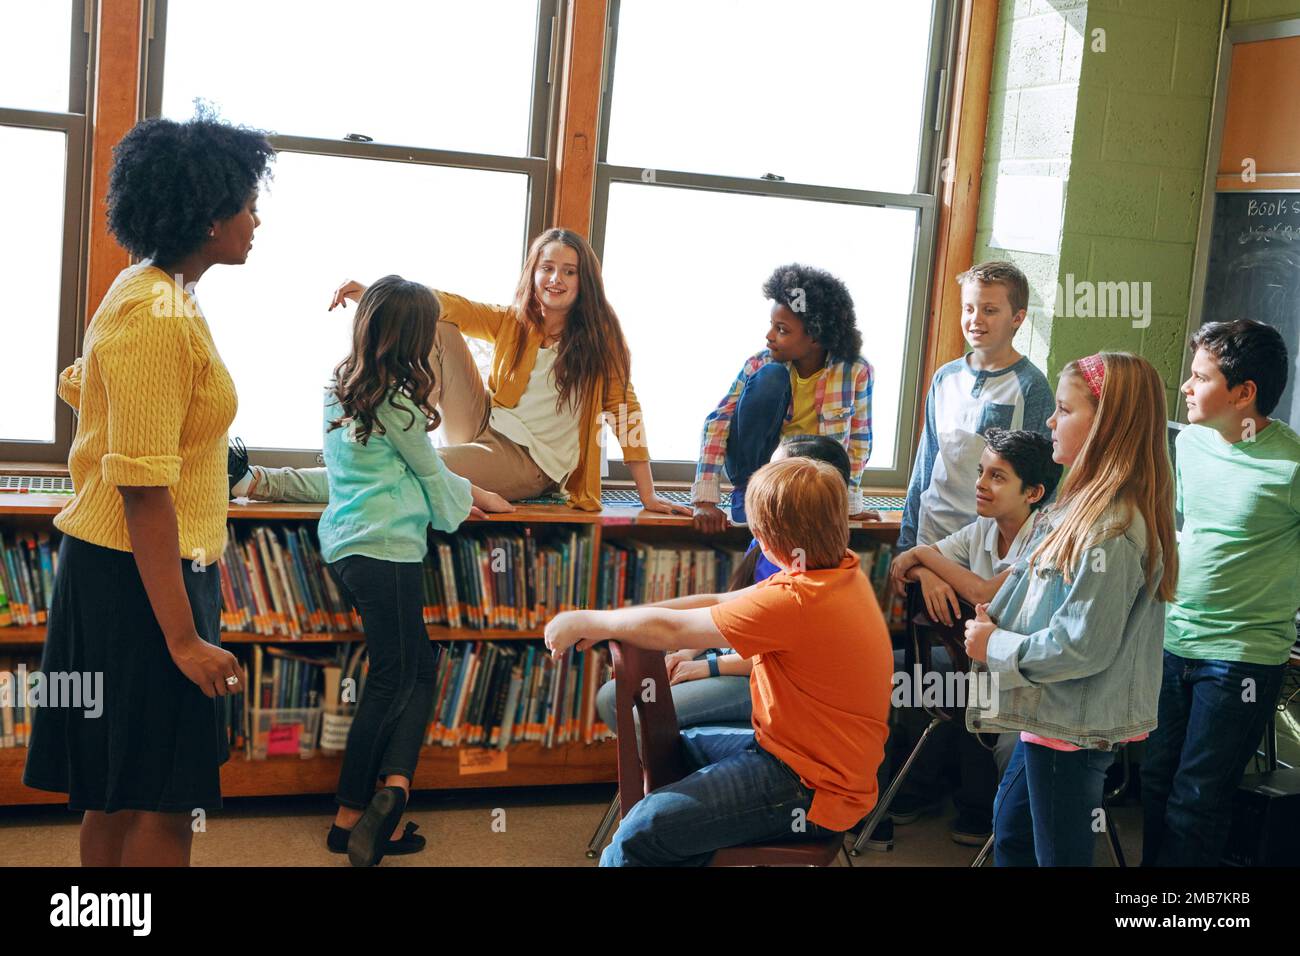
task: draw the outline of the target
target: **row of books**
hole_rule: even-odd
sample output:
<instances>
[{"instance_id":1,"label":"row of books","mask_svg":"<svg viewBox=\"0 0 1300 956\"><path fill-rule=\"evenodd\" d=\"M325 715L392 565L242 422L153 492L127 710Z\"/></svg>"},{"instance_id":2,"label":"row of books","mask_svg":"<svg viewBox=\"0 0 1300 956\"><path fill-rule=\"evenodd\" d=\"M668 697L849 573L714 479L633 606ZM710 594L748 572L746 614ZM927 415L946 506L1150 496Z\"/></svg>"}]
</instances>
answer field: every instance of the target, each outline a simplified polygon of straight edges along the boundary
<instances>
[{"instance_id":1,"label":"row of books","mask_svg":"<svg viewBox=\"0 0 1300 956\"><path fill-rule=\"evenodd\" d=\"M462 531L454 535L434 533L425 567L425 623L468 628L526 630L540 627L561 611L590 607L592 536L585 531L524 527L519 533L489 534Z\"/></svg>"},{"instance_id":2,"label":"row of books","mask_svg":"<svg viewBox=\"0 0 1300 956\"><path fill-rule=\"evenodd\" d=\"M659 601L692 594L728 591L731 575L744 556L743 549L702 548L685 545L654 546L634 540L602 545L597 586L597 608L615 608ZM889 594L887 580L892 548L887 544L879 541L856 551L863 572L871 582L886 618L892 622L902 619L902 601Z\"/></svg>"},{"instance_id":3,"label":"row of books","mask_svg":"<svg viewBox=\"0 0 1300 956\"><path fill-rule=\"evenodd\" d=\"M31 730L31 710L28 706L28 690L32 685L35 675L39 672L41 663L40 657L27 654L0 656L0 748L25 747L29 742Z\"/></svg>"},{"instance_id":4,"label":"row of books","mask_svg":"<svg viewBox=\"0 0 1300 956\"><path fill-rule=\"evenodd\" d=\"M635 540L602 545L597 585L597 608L615 608L664 600L690 594L706 594L726 591L733 570L744 557L744 549L724 549L683 545L655 546Z\"/></svg>"},{"instance_id":5,"label":"row of books","mask_svg":"<svg viewBox=\"0 0 1300 956\"><path fill-rule=\"evenodd\" d=\"M534 741L547 748L574 742L589 744L613 735L600 719L595 706L596 690L613 677L612 663L606 649L572 650L556 661L541 644L476 642L453 644L441 654L435 686L435 702L426 737L426 744L448 746L472 746L505 749L513 742Z\"/></svg>"},{"instance_id":6,"label":"row of books","mask_svg":"<svg viewBox=\"0 0 1300 956\"><path fill-rule=\"evenodd\" d=\"M458 628L522 630L538 628L560 611L590 606L591 535L584 531L524 527L521 532L501 534L464 531L454 535L434 534L424 565L424 622ZM218 563L223 596L222 629L296 638L304 634L361 630L360 616L345 602L337 583L321 559L319 549L308 528L230 527L227 547Z\"/></svg>"},{"instance_id":7,"label":"row of books","mask_svg":"<svg viewBox=\"0 0 1300 956\"><path fill-rule=\"evenodd\" d=\"M0 537L0 626L37 626L45 624L57 565L57 547L52 546L48 532L27 532L15 534L12 538Z\"/></svg>"},{"instance_id":8,"label":"row of books","mask_svg":"<svg viewBox=\"0 0 1300 956\"><path fill-rule=\"evenodd\" d=\"M427 745L491 747L503 749L518 741L533 741L549 748L572 742L591 743L612 735L595 710L595 695L600 686L614 676L607 650L571 651L556 661L539 642L453 642L440 650L434 682L434 696L425 736ZM252 644L247 665L250 683L258 690L242 699L243 722L230 733L231 746L246 746L261 712L279 711L296 713L320 709L329 713L352 715L364 695L369 660L363 643L306 655L282 648Z\"/></svg>"},{"instance_id":9,"label":"row of books","mask_svg":"<svg viewBox=\"0 0 1300 956\"><path fill-rule=\"evenodd\" d=\"M743 549L649 544L637 541L618 541L601 546L595 594L591 594L592 537L586 531L524 527L520 531L496 534L465 530L454 535L434 534L424 566L424 617L427 624L469 629L537 630L558 612L583 607L615 608L692 594L724 591L744 554ZM231 525L225 552L217 563L222 592L222 629L295 639L306 634L362 630L359 615L348 604L322 559L311 527L304 525L285 527ZM57 564L57 551L46 533L21 533L0 541L0 625L44 625ZM885 592L890 546L879 541L858 552L863 570L872 582L888 617L895 601Z\"/></svg>"}]
</instances>

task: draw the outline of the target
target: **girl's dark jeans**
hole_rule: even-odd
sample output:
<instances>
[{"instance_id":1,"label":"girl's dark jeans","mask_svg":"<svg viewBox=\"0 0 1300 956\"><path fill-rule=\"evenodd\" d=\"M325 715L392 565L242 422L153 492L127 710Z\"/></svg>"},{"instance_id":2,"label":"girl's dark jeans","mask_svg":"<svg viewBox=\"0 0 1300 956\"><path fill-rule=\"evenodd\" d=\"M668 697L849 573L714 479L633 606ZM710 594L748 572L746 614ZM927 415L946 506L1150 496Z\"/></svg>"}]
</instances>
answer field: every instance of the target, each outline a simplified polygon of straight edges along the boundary
<instances>
[{"instance_id":1,"label":"girl's dark jeans","mask_svg":"<svg viewBox=\"0 0 1300 956\"><path fill-rule=\"evenodd\" d=\"M369 656L369 671L348 738L336 796L338 804L355 809L367 808L379 777L394 775L413 777L433 705L436 654L423 620L423 576L421 563L399 563L362 556L348 556L328 565L344 596L361 614Z\"/></svg>"}]
</instances>

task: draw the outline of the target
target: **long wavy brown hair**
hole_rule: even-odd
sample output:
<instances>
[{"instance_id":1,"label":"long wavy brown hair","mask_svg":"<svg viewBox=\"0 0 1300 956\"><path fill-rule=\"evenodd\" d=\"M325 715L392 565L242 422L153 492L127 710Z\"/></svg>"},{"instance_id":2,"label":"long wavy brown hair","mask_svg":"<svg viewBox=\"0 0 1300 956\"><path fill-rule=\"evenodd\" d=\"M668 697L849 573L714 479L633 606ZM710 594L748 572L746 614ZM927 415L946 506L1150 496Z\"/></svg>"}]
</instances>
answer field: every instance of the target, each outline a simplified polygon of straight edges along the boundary
<instances>
[{"instance_id":1,"label":"long wavy brown hair","mask_svg":"<svg viewBox=\"0 0 1300 956\"><path fill-rule=\"evenodd\" d=\"M554 368L555 381L558 391L557 414L564 414L563 409L572 402L575 409L599 381L628 383L630 376L630 353L616 313L606 298L599 260L588 242L578 233L566 229L552 228L537 236L531 244L514 298L513 311L521 332L510 365L516 368L522 360L530 329L543 336L543 316L534 289L534 276L545 246L557 242L577 251L579 288L576 298L567 316L563 333L559 340Z\"/></svg>"},{"instance_id":2,"label":"long wavy brown hair","mask_svg":"<svg viewBox=\"0 0 1300 956\"><path fill-rule=\"evenodd\" d=\"M441 418L429 399L436 382L430 361L441 305L430 288L397 275L388 275L371 284L359 301L354 321L351 353L335 367L333 391L343 411L339 419L330 421L329 430L345 426L348 419L356 420L356 438L364 446L375 429L382 435L386 432L375 411L386 398L391 407L406 413L412 426L415 420L412 412L394 402L396 390L404 394L425 417L425 431L431 431L439 425Z\"/></svg>"},{"instance_id":3,"label":"long wavy brown hair","mask_svg":"<svg viewBox=\"0 0 1300 956\"><path fill-rule=\"evenodd\" d=\"M1147 527L1146 587L1161 601L1173 600L1179 567L1174 528L1174 484L1166 437L1167 419L1165 387L1156 369L1142 356L1121 352L1101 352L1105 370L1100 398L1094 400L1076 360L1065 365L1060 376L1075 376L1095 408L1094 423L1060 488L1055 510L1064 510L1063 520L1047 534L1031 556L1030 563L1055 568L1069 581L1088 549L1124 531L1127 523L1096 527L1106 510L1114 503L1139 511ZM1157 553L1164 559L1161 581L1154 581L1154 559Z\"/></svg>"}]
</instances>

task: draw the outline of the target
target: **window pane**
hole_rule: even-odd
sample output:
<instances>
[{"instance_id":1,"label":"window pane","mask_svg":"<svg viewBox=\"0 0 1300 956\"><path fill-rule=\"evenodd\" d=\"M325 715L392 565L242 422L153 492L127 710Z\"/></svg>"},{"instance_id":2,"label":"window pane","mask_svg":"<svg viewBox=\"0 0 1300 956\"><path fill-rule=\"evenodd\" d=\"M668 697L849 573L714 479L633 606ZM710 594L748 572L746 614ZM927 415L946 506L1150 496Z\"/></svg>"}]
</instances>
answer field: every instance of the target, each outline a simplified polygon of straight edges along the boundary
<instances>
[{"instance_id":1,"label":"window pane","mask_svg":"<svg viewBox=\"0 0 1300 956\"><path fill-rule=\"evenodd\" d=\"M624 327L633 356L633 380L644 411L647 439L654 460L696 460L704 418L721 400L748 357L764 349L771 304L763 298L760 287L777 265L796 261L827 270L845 282L853 298L865 355L875 370L873 401L873 452L869 468L895 467L897 421L918 217L914 210L860 206L619 183L611 184L603 262L607 291ZM682 229L682 223L709 223L708 229ZM610 458L621 457L621 450L611 441Z\"/></svg>"},{"instance_id":2,"label":"window pane","mask_svg":"<svg viewBox=\"0 0 1300 956\"><path fill-rule=\"evenodd\" d=\"M195 97L212 102L227 120L283 134L339 139L350 133L366 134L378 142L509 155L527 155L537 9L537 0L495 0L491 3L414 0L370 0L364 4L339 0L224 0L220 3L174 0L168 6L162 115L181 120L191 117Z\"/></svg>"},{"instance_id":3,"label":"window pane","mask_svg":"<svg viewBox=\"0 0 1300 956\"><path fill-rule=\"evenodd\" d=\"M65 113L69 107L69 77L73 4L65 0L6 0L0 7L0 106Z\"/></svg>"},{"instance_id":4,"label":"window pane","mask_svg":"<svg viewBox=\"0 0 1300 956\"><path fill-rule=\"evenodd\" d=\"M631 0L620 7L607 160L612 164L757 178L772 172L789 181L911 193L914 187L922 119L932 5L925 2L806 0L793 7L787 0L658 0L654 3Z\"/></svg>"},{"instance_id":5,"label":"window pane","mask_svg":"<svg viewBox=\"0 0 1300 956\"><path fill-rule=\"evenodd\" d=\"M196 293L220 352L236 383L240 407L230 434L241 436L248 446L309 449L321 448L322 388L348 350L355 307L327 312L331 292L347 278L368 283L391 272L485 302L510 302L522 260L528 187L526 175L283 153L277 158L274 181L258 200L261 224L246 265L216 267L201 280Z\"/></svg>"},{"instance_id":6,"label":"window pane","mask_svg":"<svg viewBox=\"0 0 1300 956\"><path fill-rule=\"evenodd\" d=\"M62 132L0 127L0 155L6 156L5 176L0 181L0 222L7 224L0 232L0 256L8 286L21 284L21 295L13 297L0 314L0 336L6 344L0 350L0 407L6 411L0 418L0 440L53 441L55 437L57 351L60 311L65 193L66 137Z\"/></svg>"}]
</instances>

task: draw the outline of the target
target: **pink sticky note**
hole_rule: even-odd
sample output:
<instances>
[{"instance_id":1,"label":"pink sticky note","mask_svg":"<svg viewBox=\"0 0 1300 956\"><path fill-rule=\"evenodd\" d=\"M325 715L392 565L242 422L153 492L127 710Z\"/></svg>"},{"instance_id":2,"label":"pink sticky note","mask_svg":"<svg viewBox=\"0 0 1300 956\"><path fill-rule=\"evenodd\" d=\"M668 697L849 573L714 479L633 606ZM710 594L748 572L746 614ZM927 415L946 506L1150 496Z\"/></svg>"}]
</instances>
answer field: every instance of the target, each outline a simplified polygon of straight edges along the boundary
<instances>
[{"instance_id":1,"label":"pink sticky note","mask_svg":"<svg viewBox=\"0 0 1300 956\"><path fill-rule=\"evenodd\" d=\"M268 736L267 752L268 756L283 755L296 755L299 750L299 743L303 725L296 723L289 724L272 724Z\"/></svg>"}]
</instances>

